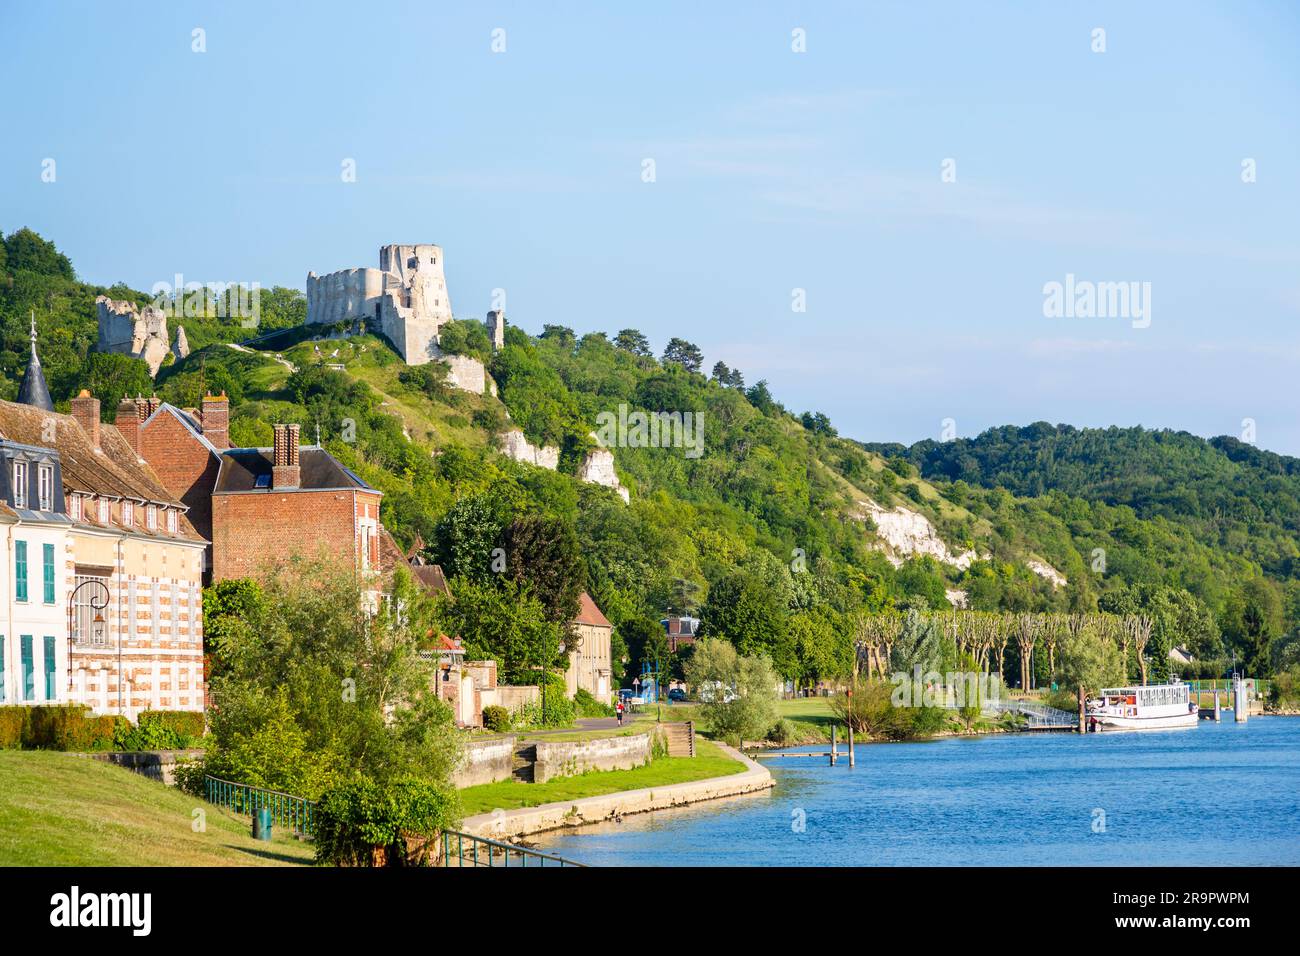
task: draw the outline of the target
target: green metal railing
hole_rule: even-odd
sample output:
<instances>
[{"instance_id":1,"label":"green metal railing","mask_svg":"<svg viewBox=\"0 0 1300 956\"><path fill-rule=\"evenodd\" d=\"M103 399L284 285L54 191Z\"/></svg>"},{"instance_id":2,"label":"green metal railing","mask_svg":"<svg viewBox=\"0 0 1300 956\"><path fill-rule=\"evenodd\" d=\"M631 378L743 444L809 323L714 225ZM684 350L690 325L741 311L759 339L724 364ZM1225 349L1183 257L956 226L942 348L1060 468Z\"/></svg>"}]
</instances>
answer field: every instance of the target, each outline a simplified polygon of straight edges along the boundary
<instances>
[{"instance_id":1,"label":"green metal railing","mask_svg":"<svg viewBox=\"0 0 1300 956\"><path fill-rule=\"evenodd\" d=\"M237 813L252 815L261 808L271 810L273 824L285 827L295 834L310 835L313 830L315 803L302 797L228 781L205 774L205 796L209 802L228 808Z\"/></svg>"},{"instance_id":2,"label":"green metal railing","mask_svg":"<svg viewBox=\"0 0 1300 956\"><path fill-rule=\"evenodd\" d=\"M454 867L472 866L476 867L511 866L512 855L515 860L514 865L523 867L534 866L582 867L586 865L557 856L520 847L507 843L456 831L443 831L441 860L439 865L443 867Z\"/></svg>"}]
</instances>

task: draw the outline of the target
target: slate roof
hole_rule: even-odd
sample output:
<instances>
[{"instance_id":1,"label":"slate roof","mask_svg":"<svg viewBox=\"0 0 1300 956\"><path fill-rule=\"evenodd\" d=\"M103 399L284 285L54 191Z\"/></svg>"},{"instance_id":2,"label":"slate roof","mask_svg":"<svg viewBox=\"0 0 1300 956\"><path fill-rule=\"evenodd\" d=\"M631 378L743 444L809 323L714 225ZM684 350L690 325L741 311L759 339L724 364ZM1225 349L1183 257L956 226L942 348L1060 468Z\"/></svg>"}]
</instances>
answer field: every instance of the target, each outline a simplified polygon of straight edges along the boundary
<instances>
[{"instance_id":1,"label":"slate roof","mask_svg":"<svg viewBox=\"0 0 1300 956\"><path fill-rule=\"evenodd\" d=\"M115 427L103 426L100 430L100 447L97 451L90 438L72 416L12 402L0 401L0 437L16 443L53 449L58 452L64 491L156 503L179 509L178 532L174 535L167 532L162 519L152 532L145 527L143 514L127 532L163 539L181 538L202 541L184 513L188 508L166 490L148 464L141 460ZM78 524L100 527L93 515Z\"/></svg>"},{"instance_id":2,"label":"slate roof","mask_svg":"<svg viewBox=\"0 0 1300 956\"><path fill-rule=\"evenodd\" d=\"M272 474L273 448L238 448L221 451L221 465L213 491L213 495L233 493L286 491L270 488L269 478ZM309 446L299 446L300 481L298 490L364 490L379 493L323 449ZM259 476L265 476L260 487L257 482Z\"/></svg>"}]
</instances>

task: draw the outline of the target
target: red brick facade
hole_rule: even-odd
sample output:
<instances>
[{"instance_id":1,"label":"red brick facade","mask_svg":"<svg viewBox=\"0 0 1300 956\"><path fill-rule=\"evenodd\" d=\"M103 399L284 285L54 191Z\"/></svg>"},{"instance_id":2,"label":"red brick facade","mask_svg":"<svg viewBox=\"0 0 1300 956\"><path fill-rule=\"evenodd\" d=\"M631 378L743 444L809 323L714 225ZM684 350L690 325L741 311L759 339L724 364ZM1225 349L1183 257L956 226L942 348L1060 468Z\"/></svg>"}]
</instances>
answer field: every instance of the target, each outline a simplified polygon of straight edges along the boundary
<instances>
[{"instance_id":1,"label":"red brick facade","mask_svg":"<svg viewBox=\"0 0 1300 956\"><path fill-rule=\"evenodd\" d=\"M365 562L374 568L378 547L379 492L335 489L318 491L304 490L219 494L212 498L213 581L258 575L266 566L295 552L312 557L322 548L332 557L349 558L360 568Z\"/></svg>"},{"instance_id":2,"label":"red brick facade","mask_svg":"<svg viewBox=\"0 0 1300 956\"><path fill-rule=\"evenodd\" d=\"M172 414L157 415L144 427L139 428L136 450L138 454L148 462L165 487L189 507L188 515L198 534L212 541L212 515L211 498L221 461L188 427Z\"/></svg>"}]
</instances>

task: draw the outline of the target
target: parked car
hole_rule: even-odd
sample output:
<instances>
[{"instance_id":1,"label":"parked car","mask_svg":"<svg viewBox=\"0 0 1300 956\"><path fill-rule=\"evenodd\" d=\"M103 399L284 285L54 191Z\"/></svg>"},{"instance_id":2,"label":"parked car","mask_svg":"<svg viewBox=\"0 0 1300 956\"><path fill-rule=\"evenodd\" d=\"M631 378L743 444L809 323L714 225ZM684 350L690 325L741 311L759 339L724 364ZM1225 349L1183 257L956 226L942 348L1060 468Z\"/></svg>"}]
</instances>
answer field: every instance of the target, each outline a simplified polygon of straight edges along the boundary
<instances>
[{"instance_id":1,"label":"parked car","mask_svg":"<svg viewBox=\"0 0 1300 956\"><path fill-rule=\"evenodd\" d=\"M685 690L681 688L673 688L668 691L667 697L670 702L684 702L688 699Z\"/></svg>"}]
</instances>

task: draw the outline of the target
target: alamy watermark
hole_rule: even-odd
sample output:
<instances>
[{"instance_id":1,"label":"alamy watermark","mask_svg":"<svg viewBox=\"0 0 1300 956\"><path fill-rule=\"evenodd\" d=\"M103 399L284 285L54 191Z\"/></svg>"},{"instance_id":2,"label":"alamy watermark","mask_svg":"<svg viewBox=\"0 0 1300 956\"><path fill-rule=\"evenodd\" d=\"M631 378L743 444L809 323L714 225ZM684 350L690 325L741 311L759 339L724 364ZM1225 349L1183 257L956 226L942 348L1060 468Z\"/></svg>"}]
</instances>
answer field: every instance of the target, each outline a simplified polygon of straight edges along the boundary
<instances>
[{"instance_id":1,"label":"alamy watermark","mask_svg":"<svg viewBox=\"0 0 1300 956\"><path fill-rule=\"evenodd\" d=\"M164 281L154 283L151 288L152 306L168 318L177 317L195 318L202 317L237 318L256 321L260 315L260 282L244 283L222 282L186 282L183 274L176 273L171 283Z\"/></svg>"},{"instance_id":2,"label":"alamy watermark","mask_svg":"<svg viewBox=\"0 0 1300 956\"><path fill-rule=\"evenodd\" d=\"M1089 280L1077 280L1073 273L1067 273L1064 282L1050 281L1043 285L1043 315L1048 318L1107 318L1130 319L1133 328L1148 328L1151 323L1151 282L1119 281L1096 282Z\"/></svg>"},{"instance_id":3,"label":"alamy watermark","mask_svg":"<svg viewBox=\"0 0 1300 956\"><path fill-rule=\"evenodd\" d=\"M654 448L685 448L685 458L696 459L702 457L704 444L704 412L630 411L627 403L620 403L617 413L606 410L597 414L596 438L601 447Z\"/></svg>"},{"instance_id":4,"label":"alamy watermark","mask_svg":"<svg viewBox=\"0 0 1300 956\"><path fill-rule=\"evenodd\" d=\"M942 673L935 671L925 671L918 663L910 673L900 671L892 674L890 680L895 685L890 702L896 707L938 707L952 709L979 707L999 699L1001 688L1001 679L988 672L967 671Z\"/></svg>"}]
</instances>

